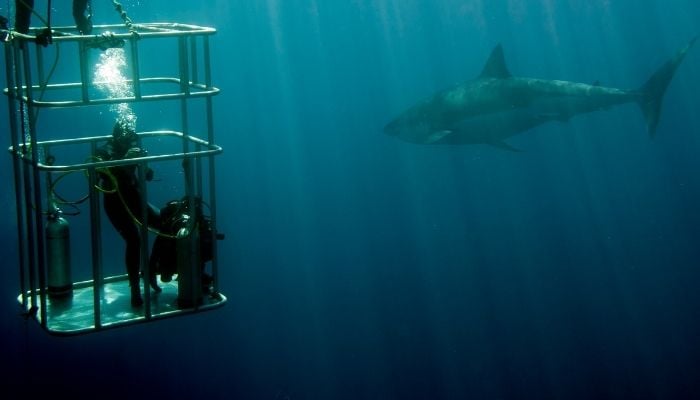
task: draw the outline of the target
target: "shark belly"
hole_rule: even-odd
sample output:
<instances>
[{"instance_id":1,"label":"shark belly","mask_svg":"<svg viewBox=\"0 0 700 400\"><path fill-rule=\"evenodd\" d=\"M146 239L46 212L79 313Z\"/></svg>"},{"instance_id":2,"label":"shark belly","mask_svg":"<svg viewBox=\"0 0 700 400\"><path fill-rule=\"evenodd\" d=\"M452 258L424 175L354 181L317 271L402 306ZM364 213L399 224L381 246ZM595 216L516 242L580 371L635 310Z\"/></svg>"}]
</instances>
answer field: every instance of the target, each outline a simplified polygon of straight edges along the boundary
<instances>
[{"instance_id":1,"label":"shark belly","mask_svg":"<svg viewBox=\"0 0 700 400\"><path fill-rule=\"evenodd\" d=\"M522 133L551 121L557 121L564 122L577 115L592 112L635 100L637 97L633 94L615 90L607 93L576 95L540 95L532 98L527 105L518 106L516 102L506 99L501 103L508 108L500 111L470 116L465 118L448 128L436 131L440 133L426 133L424 144L495 144L515 135Z\"/></svg>"}]
</instances>

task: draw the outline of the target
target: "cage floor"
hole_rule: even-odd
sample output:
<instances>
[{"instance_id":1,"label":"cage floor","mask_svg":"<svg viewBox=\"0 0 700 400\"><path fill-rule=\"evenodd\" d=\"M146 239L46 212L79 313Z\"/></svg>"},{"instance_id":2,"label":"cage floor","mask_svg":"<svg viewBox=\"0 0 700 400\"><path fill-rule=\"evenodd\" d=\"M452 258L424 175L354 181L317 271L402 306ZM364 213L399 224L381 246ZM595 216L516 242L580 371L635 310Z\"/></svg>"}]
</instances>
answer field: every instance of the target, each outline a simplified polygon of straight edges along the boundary
<instances>
[{"instance_id":1,"label":"cage floor","mask_svg":"<svg viewBox=\"0 0 700 400\"><path fill-rule=\"evenodd\" d=\"M56 299L46 298L46 328L50 334L65 335L78 334L135 323L152 321L161 318L208 310L222 306L226 301L226 297L219 293L203 293L202 304L196 308L178 308L177 304L178 290L178 285L175 279L168 283L158 282L163 291L159 293L150 290L150 302L151 318L146 318L145 294L143 294L143 281L140 286L144 297L144 305L137 307L132 307L130 301L130 289L126 275L122 277L105 278L103 294L100 299L100 325L96 327L94 300L94 289L93 280L74 284L73 294L72 298L64 299ZM41 323L41 313L40 309L35 313L37 321ZM38 303L41 294L40 290L36 297ZM22 295L17 298L21 303Z\"/></svg>"}]
</instances>

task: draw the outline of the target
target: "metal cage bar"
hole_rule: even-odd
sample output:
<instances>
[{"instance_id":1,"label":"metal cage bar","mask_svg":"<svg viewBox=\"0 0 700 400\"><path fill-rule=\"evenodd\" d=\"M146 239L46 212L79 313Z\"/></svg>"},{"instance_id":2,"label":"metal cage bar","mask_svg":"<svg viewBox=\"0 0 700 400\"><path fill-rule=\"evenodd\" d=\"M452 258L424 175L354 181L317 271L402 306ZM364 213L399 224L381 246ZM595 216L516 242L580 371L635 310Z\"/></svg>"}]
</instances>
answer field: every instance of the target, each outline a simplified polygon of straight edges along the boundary
<instances>
[{"instance_id":1,"label":"metal cage bar","mask_svg":"<svg viewBox=\"0 0 700 400\"><path fill-rule=\"evenodd\" d=\"M24 217L22 196L23 190L22 170L23 166L18 157L13 156L12 160L14 175L14 181L17 223L17 228L18 238L25 237ZM28 312L27 299L24 293L26 293L26 278L25 274L26 262L25 252L26 248L24 240L18 240L18 245L19 271L21 298L23 312ZM10 140L14 149L18 148L19 144L16 114L13 102L8 101L8 116L10 135ZM8 87L14 87L14 81L15 53L10 46L5 46L5 58L10 68L6 68L6 78Z\"/></svg>"}]
</instances>

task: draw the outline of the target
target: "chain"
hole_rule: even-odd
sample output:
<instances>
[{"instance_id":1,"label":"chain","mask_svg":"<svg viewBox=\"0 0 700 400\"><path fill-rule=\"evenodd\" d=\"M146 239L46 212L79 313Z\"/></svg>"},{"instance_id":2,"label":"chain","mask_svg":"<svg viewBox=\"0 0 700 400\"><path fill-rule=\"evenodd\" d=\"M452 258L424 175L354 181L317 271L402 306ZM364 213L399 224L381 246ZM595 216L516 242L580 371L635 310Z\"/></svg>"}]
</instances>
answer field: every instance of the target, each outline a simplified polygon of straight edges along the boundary
<instances>
[{"instance_id":1,"label":"chain","mask_svg":"<svg viewBox=\"0 0 700 400\"><path fill-rule=\"evenodd\" d=\"M113 6L114 4L115 9L120 16L121 17L130 33L137 33L132 21L128 16L121 3L120 3L116 0L112 0Z\"/></svg>"}]
</instances>

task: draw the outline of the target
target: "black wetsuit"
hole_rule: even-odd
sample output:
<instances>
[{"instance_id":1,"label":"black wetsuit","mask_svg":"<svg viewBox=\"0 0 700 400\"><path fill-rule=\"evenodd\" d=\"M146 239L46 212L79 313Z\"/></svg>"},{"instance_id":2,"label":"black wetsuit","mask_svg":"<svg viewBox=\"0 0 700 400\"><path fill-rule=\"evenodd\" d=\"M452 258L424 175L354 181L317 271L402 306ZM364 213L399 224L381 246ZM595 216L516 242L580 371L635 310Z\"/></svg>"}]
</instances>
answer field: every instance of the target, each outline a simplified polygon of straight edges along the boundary
<instances>
[{"instance_id":1,"label":"black wetsuit","mask_svg":"<svg viewBox=\"0 0 700 400\"><path fill-rule=\"evenodd\" d=\"M131 305L138 306L142 304L139 283L141 241L140 232L140 227L134 219L141 221L142 217L142 199L137 178L135 165L109 167L108 170L99 173L101 180L101 187L104 192L104 209L110 221L125 241L126 245L125 262L131 288ZM120 151L116 151L113 145L109 143L97 151L96 156L103 160L121 159L125 156ZM160 211L155 207L147 203L148 225L158 228L160 224ZM151 274L150 283L155 290L159 289L155 281L155 275Z\"/></svg>"}]
</instances>

